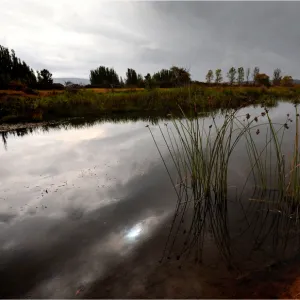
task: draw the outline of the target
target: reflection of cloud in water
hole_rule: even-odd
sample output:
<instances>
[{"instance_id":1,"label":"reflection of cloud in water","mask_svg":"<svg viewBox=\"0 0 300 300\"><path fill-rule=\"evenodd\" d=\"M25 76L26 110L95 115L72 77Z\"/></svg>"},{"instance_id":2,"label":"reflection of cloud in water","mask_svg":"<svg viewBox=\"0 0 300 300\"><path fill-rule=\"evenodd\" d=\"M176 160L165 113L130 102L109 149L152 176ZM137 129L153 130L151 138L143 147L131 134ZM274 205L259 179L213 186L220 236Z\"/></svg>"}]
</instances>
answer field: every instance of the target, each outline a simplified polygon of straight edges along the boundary
<instances>
[{"instance_id":1,"label":"reflection of cloud in water","mask_svg":"<svg viewBox=\"0 0 300 300\"><path fill-rule=\"evenodd\" d=\"M156 229L158 225L163 223L169 215L169 213L163 213L156 216L153 211L150 216L138 222L134 225L128 228L123 229L119 232L114 232L109 235L106 239L99 244L92 246L92 252L95 254L104 251L114 252L119 255L127 255L129 251L133 249L137 244L143 241L149 237Z\"/></svg>"},{"instance_id":2,"label":"reflection of cloud in water","mask_svg":"<svg viewBox=\"0 0 300 300\"><path fill-rule=\"evenodd\" d=\"M80 282L92 282L121 260L126 258L135 248L152 234L158 224L164 220L166 211L170 211L173 207L174 192L149 133L143 122L123 124L105 124L89 128L91 135L86 135L84 130L51 131L44 133L11 138L9 150L0 155L0 165L9 166L10 174L1 174L0 183L0 212L17 216L1 226L0 243L3 247L0 251L5 251L7 267L3 272L6 282L14 281L21 286L22 279L18 274L20 262L24 268L23 277L33 280L36 287L35 293L36 297L61 297L65 295L73 297ZM36 263L39 267L37 272L52 275L33 278L31 269ZM25 257L23 251L30 255ZM70 134L71 139L65 138Z\"/></svg>"},{"instance_id":3,"label":"reflection of cloud in water","mask_svg":"<svg viewBox=\"0 0 300 300\"><path fill-rule=\"evenodd\" d=\"M5 251L12 250L17 246L17 242L15 240L11 240L11 241L4 243L2 245L0 249Z\"/></svg>"},{"instance_id":4,"label":"reflection of cloud in water","mask_svg":"<svg viewBox=\"0 0 300 300\"><path fill-rule=\"evenodd\" d=\"M132 241L136 239L142 232L143 228L141 224L140 223L136 225L129 230L128 231L125 236L125 237L127 240Z\"/></svg>"},{"instance_id":5,"label":"reflection of cloud in water","mask_svg":"<svg viewBox=\"0 0 300 300\"><path fill-rule=\"evenodd\" d=\"M37 261L40 270L44 273L51 273L51 277L34 278L36 289L32 295L39 297L73 297L78 285L83 282L87 284L102 276L113 266L133 253L137 246L147 239L166 217L175 204L176 196L171 186L152 139L143 122L133 124L104 124L83 130L53 131L43 134L11 139L8 151L0 155L0 165L5 165L10 172L0 172L0 210L6 223L0 223L2 228L0 239L3 250L9 250L13 257L11 265L16 272L5 271L5 278L12 274L14 282L18 284L22 280L18 274L19 261L28 266L27 277L32 277L31 266ZM238 169L230 171L234 178L242 178L244 165L239 163L247 154L242 143L235 165ZM165 157L167 151L158 128L152 128ZM29 259L9 249L34 253ZM246 108L244 112L254 113L261 109ZM211 125L211 120L205 119L205 126ZM222 117L218 117L215 122L222 122ZM259 140L262 136L254 136Z\"/></svg>"},{"instance_id":6,"label":"reflection of cloud in water","mask_svg":"<svg viewBox=\"0 0 300 300\"><path fill-rule=\"evenodd\" d=\"M63 130L59 132L60 133L56 135L55 140L67 142L77 143L84 140L88 140L102 138L106 137L106 131L102 128L94 128L90 127L92 128L87 128L74 131L75 130L65 131Z\"/></svg>"},{"instance_id":7,"label":"reflection of cloud in water","mask_svg":"<svg viewBox=\"0 0 300 300\"><path fill-rule=\"evenodd\" d=\"M16 217L16 215L14 214L8 214L0 213L0 223L9 223L12 219Z\"/></svg>"},{"instance_id":8,"label":"reflection of cloud in water","mask_svg":"<svg viewBox=\"0 0 300 300\"><path fill-rule=\"evenodd\" d=\"M33 297L46 297L54 298L63 296L66 297L73 297L78 285L83 284L86 288L96 280L102 277L108 269L119 263L122 259L131 253L134 248L151 236L158 226L164 222L169 215L165 213L158 216L150 216L139 222L129 229L124 229L119 232L113 232L107 236L106 240L101 240L86 248L81 251L80 256L68 261L64 264L64 268L58 276L45 281L34 290L29 293ZM80 268L76 267L80 264ZM77 242L82 243L82 241Z\"/></svg>"},{"instance_id":9,"label":"reflection of cloud in water","mask_svg":"<svg viewBox=\"0 0 300 300\"><path fill-rule=\"evenodd\" d=\"M12 139L10 150L4 153L4 157L0 157L0 165L2 160L9 164L11 169L11 175L1 178L2 185L9 189L5 194L6 201L0 201L0 210L15 213L20 216L42 214L49 216L61 215L72 201L74 205L81 202L86 212L103 206L112 204L120 201L133 192L139 191L142 187L138 181L128 185L134 179L144 177L154 166L160 163L153 141L143 122L135 124L125 124L117 125L106 124L89 128L84 130L52 131L36 136L24 136L21 140ZM74 137L85 133L85 131L92 131L92 135L84 137L75 144L66 142L63 137L69 135ZM99 131L102 137L91 139L89 137L97 135ZM17 148L14 142L19 144ZM106 137L102 135L107 132ZM149 184L143 180L145 185Z\"/></svg>"}]
</instances>

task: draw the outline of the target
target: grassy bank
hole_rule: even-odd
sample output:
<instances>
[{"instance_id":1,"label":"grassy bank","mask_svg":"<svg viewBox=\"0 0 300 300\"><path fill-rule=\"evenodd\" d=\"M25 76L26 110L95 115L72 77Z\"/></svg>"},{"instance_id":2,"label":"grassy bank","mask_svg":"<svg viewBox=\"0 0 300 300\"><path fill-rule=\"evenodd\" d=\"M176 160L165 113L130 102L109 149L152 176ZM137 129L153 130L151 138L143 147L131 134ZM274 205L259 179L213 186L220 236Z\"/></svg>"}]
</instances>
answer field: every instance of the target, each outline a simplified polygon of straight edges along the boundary
<instances>
[{"instance_id":1,"label":"grassy bank","mask_svg":"<svg viewBox=\"0 0 300 300\"><path fill-rule=\"evenodd\" d=\"M148 115L155 114L163 116L171 112L173 113L180 112L179 107L187 113L193 113L205 110L207 111L218 108L233 108L245 105L259 103L263 102L267 103L277 99L283 99L296 100L300 99L300 87L285 88L283 87L273 87L268 89L257 87L196 87L165 89L158 89L150 91L145 90L105 92L100 92L86 89L73 92L65 91L60 93L56 93L34 96L8 95L0 97L0 122L35 121L52 120L60 118L77 117L98 117L110 114L140 113L142 115Z\"/></svg>"}]
</instances>

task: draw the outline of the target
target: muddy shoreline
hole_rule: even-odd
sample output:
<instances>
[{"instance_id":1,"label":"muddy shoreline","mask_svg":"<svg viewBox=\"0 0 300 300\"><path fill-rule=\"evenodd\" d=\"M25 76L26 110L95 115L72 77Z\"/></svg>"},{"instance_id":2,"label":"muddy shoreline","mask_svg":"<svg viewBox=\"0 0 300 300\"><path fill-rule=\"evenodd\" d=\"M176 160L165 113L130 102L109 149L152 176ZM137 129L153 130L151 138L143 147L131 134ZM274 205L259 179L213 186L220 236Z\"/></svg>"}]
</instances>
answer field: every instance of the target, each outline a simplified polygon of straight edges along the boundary
<instances>
[{"instance_id":1,"label":"muddy shoreline","mask_svg":"<svg viewBox=\"0 0 300 300\"><path fill-rule=\"evenodd\" d=\"M42 122L37 122L19 123L6 123L0 124L0 133L3 133L18 130L34 128L44 126L48 126L61 124L65 121L44 121Z\"/></svg>"}]
</instances>

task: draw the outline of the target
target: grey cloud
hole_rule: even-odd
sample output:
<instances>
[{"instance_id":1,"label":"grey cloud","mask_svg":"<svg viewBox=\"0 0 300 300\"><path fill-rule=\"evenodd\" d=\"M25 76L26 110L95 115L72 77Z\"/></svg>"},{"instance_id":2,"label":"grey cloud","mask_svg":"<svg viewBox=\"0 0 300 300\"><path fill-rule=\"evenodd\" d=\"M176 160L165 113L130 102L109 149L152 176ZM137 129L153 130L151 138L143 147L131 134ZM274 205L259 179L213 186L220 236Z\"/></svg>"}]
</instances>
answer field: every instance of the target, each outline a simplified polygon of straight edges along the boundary
<instances>
[{"instance_id":1,"label":"grey cloud","mask_svg":"<svg viewBox=\"0 0 300 300\"><path fill-rule=\"evenodd\" d=\"M77 14L76 19L77 20L76 24L69 23L62 26L68 30L83 34L94 35L96 38L100 36L108 39L117 41L122 43L138 45L147 45L149 41L142 36L138 35L133 32L127 31L126 28L120 26L116 27L110 24L104 23L99 26L97 24L89 22L86 20L82 19Z\"/></svg>"},{"instance_id":2,"label":"grey cloud","mask_svg":"<svg viewBox=\"0 0 300 300\"><path fill-rule=\"evenodd\" d=\"M89 70L100 65L113 66L123 77L127 67L133 67L140 73L145 74L175 64L190 68L194 79L203 80L208 69L222 68L224 72L233 65L248 67L260 66L261 70L271 74L274 68L279 67L285 72L300 79L300 63L298 57L298 50L300 46L300 33L298 29L300 8L300 2L150 2L111 2L105 4L92 0L74 0L72 7L64 0L61 5L47 3L50 12L43 14L43 26L34 29L42 36L45 29L53 28L53 36L38 39L32 44L33 35L26 44L25 32L34 34L33 25L35 20L39 21L38 12L46 8L37 0L27 0L22 7L25 11L22 19L22 10L12 9L12 4L4 3L0 17L5 14L15 15L11 22L7 16L4 24L0 21L1 35L0 42L11 48L15 48L19 56L26 58L33 67L48 67L55 76L67 75L88 77ZM20 37L18 31L12 36L12 29L20 28ZM63 33L67 41L58 36ZM4 13L6 5L9 9ZM3 31L3 26L8 29Z\"/></svg>"},{"instance_id":3,"label":"grey cloud","mask_svg":"<svg viewBox=\"0 0 300 300\"><path fill-rule=\"evenodd\" d=\"M170 58L172 57L172 53L173 52L162 49L155 49L148 47L142 47L139 51L138 53L138 57L140 61L146 61L150 62L154 64L160 65L162 68L166 63L170 64Z\"/></svg>"},{"instance_id":4,"label":"grey cloud","mask_svg":"<svg viewBox=\"0 0 300 300\"><path fill-rule=\"evenodd\" d=\"M174 3L153 3L152 7L161 13L179 19L185 20L188 23L180 22L175 29L182 32L183 41L188 41L187 34L196 37L200 27L189 27L189 25L200 23L204 26L205 30L199 37L199 39L203 38L208 40L209 44L206 48L199 47L198 51L203 60L210 61L213 65L215 60L220 61L225 68L230 66L226 61L234 64L233 57L237 57L240 64L260 65L264 69L269 72L278 65L295 76L299 76L299 64L297 65L298 54L297 50L300 45L300 34L297 26L300 9L299 3L293 2L290 3L278 2L194 2L190 3L184 2L178 2ZM223 50L222 54L217 56L208 49L210 44L213 51L217 47Z\"/></svg>"}]
</instances>

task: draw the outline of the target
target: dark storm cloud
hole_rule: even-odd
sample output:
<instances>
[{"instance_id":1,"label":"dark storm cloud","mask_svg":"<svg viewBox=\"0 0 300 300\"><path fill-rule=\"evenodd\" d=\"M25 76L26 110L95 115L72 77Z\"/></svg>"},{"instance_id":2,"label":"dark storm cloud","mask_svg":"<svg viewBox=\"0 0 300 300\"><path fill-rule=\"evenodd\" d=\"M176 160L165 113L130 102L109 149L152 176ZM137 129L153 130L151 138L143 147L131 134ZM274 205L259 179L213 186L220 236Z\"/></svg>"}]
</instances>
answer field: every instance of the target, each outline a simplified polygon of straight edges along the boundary
<instances>
[{"instance_id":1,"label":"dark storm cloud","mask_svg":"<svg viewBox=\"0 0 300 300\"><path fill-rule=\"evenodd\" d=\"M259 66L266 72L271 72L277 66L297 77L299 75L298 51L300 44L300 33L297 26L299 22L298 17L300 10L300 3L294 2L188 2L162 2L158 3L151 3L152 8L163 18L171 19L172 23L165 24L166 28L175 32L175 36L179 36L180 40L173 39L174 33L165 39L164 46L173 45L174 49L181 49L178 59L181 64L190 63L194 69L216 67L228 68L232 65ZM193 70L193 74L197 74L198 70Z\"/></svg>"},{"instance_id":2,"label":"dark storm cloud","mask_svg":"<svg viewBox=\"0 0 300 300\"><path fill-rule=\"evenodd\" d=\"M161 68L167 68L174 64L190 68L194 79L203 80L208 69L222 68L225 73L232 65L248 67L260 66L261 70L271 74L274 68L278 67L295 77L300 77L300 67L298 51L300 44L299 20L300 2L111 2L91 0L77 0L72 2L65 0L53 3L46 3L35 0L4 1L0 15L0 42L16 50L18 55L27 59L34 68L47 67L57 76L81 76L88 77L89 70L101 64L114 67L123 76L127 67L133 67L139 72L145 74Z\"/></svg>"}]
</instances>

